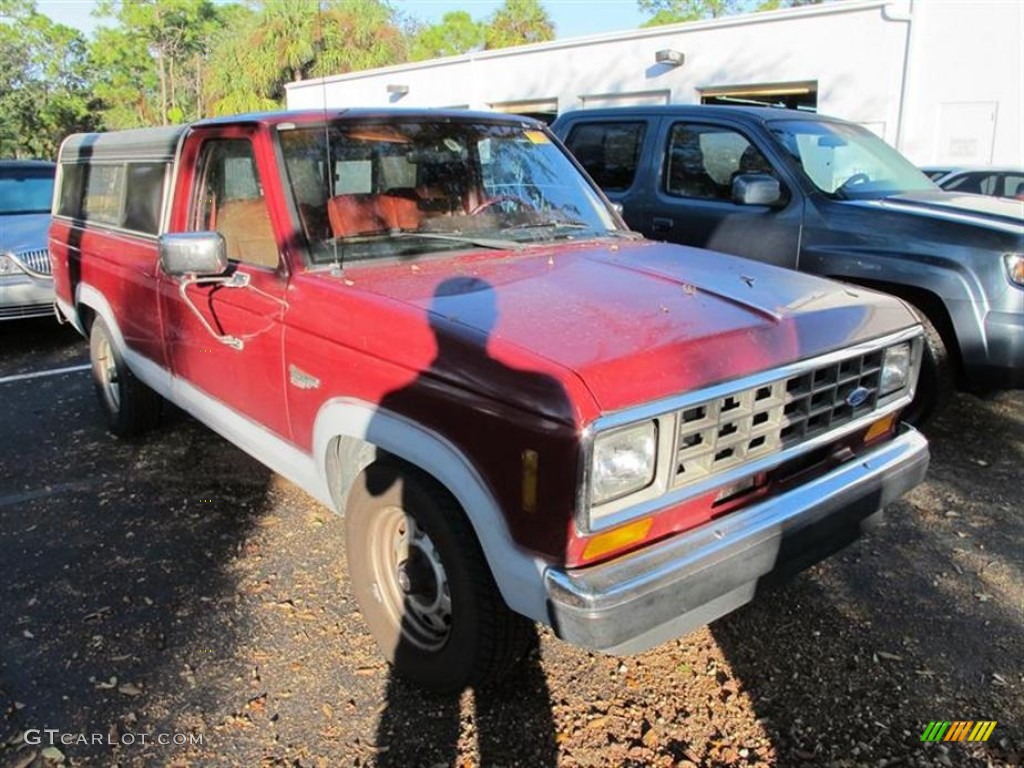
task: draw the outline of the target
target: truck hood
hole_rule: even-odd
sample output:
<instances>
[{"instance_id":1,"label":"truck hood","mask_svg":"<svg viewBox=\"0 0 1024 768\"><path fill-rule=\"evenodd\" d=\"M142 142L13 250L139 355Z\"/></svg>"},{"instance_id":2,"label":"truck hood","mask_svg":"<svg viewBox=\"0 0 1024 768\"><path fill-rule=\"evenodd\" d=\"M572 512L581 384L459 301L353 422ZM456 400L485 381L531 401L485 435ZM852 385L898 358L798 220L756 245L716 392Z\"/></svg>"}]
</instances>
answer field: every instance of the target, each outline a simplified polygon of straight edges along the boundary
<instances>
[{"instance_id":1,"label":"truck hood","mask_svg":"<svg viewBox=\"0 0 1024 768\"><path fill-rule=\"evenodd\" d=\"M901 302L880 294L710 251L644 241L612 245L584 244L554 248L532 248L524 253L497 257L493 252L453 259L423 259L418 264L345 270L355 285L426 313L439 352L429 367L438 376L507 402L521 395L493 378L497 369L533 370L556 378L570 398L582 386L590 392L597 409L578 403L560 416L584 423L599 415L809 357L914 325L915 319ZM389 333L408 333L406 346L414 348L421 328Z\"/></svg>"},{"instance_id":2,"label":"truck hood","mask_svg":"<svg viewBox=\"0 0 1024 768\"><path fill-rule=\"evenodd\" d=\"M981 195L960 194L937 190L889 196L878 200L849 201L856 205L898 213L932 218L954 223L1019 234L1024 233L1024 202Z\"/></svg>"},{"instance_id":3,"label":"truck hood","mask_svg":"<svg viewBox=\"0 0 1024 768\"><path fill-rule=\"evenodd\" d=\"M50 213L30 213L24 214L0 215L0 252L42 249L47 248L47 234L51 216Z\"/></svg>"}]
</instances>

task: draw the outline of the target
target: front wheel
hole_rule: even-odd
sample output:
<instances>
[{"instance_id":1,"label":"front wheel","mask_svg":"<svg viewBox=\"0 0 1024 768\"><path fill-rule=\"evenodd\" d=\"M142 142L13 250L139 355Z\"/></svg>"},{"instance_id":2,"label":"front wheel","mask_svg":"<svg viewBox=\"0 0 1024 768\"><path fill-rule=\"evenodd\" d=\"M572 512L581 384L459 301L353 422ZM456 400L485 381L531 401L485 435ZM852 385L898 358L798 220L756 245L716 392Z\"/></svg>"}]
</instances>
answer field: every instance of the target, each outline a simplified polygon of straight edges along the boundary
<instances>
[{"instance_id":1,"label":"front wheel","mask_svg":"<svg viewBox=\"0 0 1024 768\"><path fill-rule=\"evenodd\" d=\"M956 388L955 374L952 361L941 334L925 314L917 309L918 318L924 330L924 347L918 384L913 400L903 413L902 419L915 426L920 427L939 414L948 404L952 398Z\"/></svg>"},{"instance_id":2,"label":"front wheel","mask_svg":"<svg viewBox=\"0 0 1024 768\"><path fill-rule=\"evenodd\" d=\"M97 317L92 324L90 331L90 354L94 384L101 408L105 416L109 430L118 437L126 437L140 434L155 426L159 419L162 402L159 396L135 377L125 363L113 340L112 334L103 320Z\"/></svg>"},{"instance_id":3,"label":"front wheel","mask_svg":"<svg viewBox=\"0 0 1024 768\"><path fill-rule=\"evenodd\" d=\"M379 461L360 474L351 492L346 511L346 545L351 585L364 617L383 655L393 664L396 673L436 692L446 693L497 680L506 675L525 656L535 635L531 622L510 610L502 599L471 526L455 499L427 475L398 462Z\"/></svg>"}]
</instances>

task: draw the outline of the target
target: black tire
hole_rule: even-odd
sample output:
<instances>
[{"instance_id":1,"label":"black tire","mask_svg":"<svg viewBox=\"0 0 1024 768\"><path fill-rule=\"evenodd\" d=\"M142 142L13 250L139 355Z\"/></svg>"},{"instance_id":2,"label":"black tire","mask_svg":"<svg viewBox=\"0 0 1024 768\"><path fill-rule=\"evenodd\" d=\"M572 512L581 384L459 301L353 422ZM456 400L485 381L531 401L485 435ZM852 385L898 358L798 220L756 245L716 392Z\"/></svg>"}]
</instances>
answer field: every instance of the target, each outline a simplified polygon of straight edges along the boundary
<instances>
[{"instance_id":1,"label":"black tire","mask_svg":"<svg viewBox=\"0 0 1024 768\"><path fill-rule=\"evenodd\" d=\"M903 420L915 426L922 426L935 417L949 404L956 389L956 379L954 367L945 343L937 328L922 311L917 310L918 317L924 331L924 346L920 374L914 398L902 415Z\"/></svg>"},{"instance_id":2,"label":"black tire","mask_svg":"<svg viewBox=\"0 0 1024 768\"><path fill-rule=\"evenodd\" d=\"M105 322L98 316L92 324L90 331L90 353L94 383L98 399L110 432L119 437L128 437L140 434L156 426L159 420L162 404L160 396L136 378L126 365Z\"/></svg>"},{"instance_id":3,"label":"black tire","mask_svg":"<svg viewBox=\"0 0 1024 768\"><path fill-rule=\"evenodd\" d=\"M510 610L502 599L469 521L455 499L426 474L398 462L379 461L362 472L351 490L346 511L347 560L352 588L368 627L395 673L433 691L444 694L500 680L519 665L537 638L532 622Z\"/></svg>"}]
</instances>

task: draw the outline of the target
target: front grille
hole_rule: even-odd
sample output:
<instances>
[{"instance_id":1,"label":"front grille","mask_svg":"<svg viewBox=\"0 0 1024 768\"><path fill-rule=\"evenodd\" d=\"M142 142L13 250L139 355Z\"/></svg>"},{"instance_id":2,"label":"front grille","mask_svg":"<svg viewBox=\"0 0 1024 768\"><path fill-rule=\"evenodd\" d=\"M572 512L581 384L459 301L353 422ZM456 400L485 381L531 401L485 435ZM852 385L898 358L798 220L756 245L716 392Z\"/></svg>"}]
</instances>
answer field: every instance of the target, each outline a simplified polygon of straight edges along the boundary
<instances>
[{"instance_id":1,"label":"front grille","mask_svg":"<svg viewBox=\"0 0 1024 768\"><path fill-rule=\"evenodd\" d=\"M6 306L0 305L0 320L24 319L37 317L54 316L54 306L52 302L48 303L14 306Z\"/></svg>"},{"instance_id":2,"label":"front grille","mask_svg":"<svg viewBox=\"0 0 1024 768\"><path fill-rule=\"evenodd\" d=\"M675 486L683 486L766 455L797 445L870 413L877 408L883 351L875 350L688 407L680 411Z\"/></svg>"},{"instance_id":3,"label":"front grille","mask_svg":"<svg viewBox=\"0 0 1024 768\"><path fill-rule=\"evenodd\" d=\"M50 275L52 271L49 253L47 249L37 249L18 252L14 254L16 259L26 267L34 272L42 274Z\"/></svg>"}]
</instances>

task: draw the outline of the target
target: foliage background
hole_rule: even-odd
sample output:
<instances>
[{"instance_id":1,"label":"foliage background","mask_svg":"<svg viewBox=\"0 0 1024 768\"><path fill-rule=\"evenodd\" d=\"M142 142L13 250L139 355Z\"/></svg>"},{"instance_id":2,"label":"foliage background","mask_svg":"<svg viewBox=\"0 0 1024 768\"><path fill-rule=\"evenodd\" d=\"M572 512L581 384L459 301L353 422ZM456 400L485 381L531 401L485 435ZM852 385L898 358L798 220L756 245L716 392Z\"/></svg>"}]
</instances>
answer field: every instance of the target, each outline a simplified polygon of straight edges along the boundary
<instances>
[{"instance_id":1,"label":"foliage background","mask_svg":"<svg viewBox=\"0 0 1024 768\"><path fill-rule=\"evenodd\" d=\"M468 52L554 40L556 29L540 0L507 0L488 17L476 20L467 11L450 11L437 24L426 24L400 13L385 0L245 0L215 3L210 0L98 0L95 13L103 23L89 39L76 29L54 22L37 10L34 0L0 0L0 157L54 158L62 138L74 132L181 123L211 116L282 107L286 82ZM804 4L821 0L636 0L649 25L691 21L729 14Z\"/></svg>"}]
</instances>

